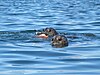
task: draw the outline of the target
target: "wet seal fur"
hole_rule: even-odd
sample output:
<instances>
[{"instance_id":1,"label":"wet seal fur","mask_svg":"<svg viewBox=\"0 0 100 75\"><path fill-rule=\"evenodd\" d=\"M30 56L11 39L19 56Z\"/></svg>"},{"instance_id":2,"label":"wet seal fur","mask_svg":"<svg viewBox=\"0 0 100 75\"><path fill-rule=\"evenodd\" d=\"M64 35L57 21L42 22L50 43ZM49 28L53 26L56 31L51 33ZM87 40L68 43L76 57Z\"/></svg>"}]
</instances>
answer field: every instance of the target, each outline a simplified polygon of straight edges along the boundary
<instances>
[{"instance_id":1,"label":"wet seal fur","mask_svg":"<svg viewBox=\"0 0 100 75\"><path fill-rule=\"evenodd\" d=\"M55 35L52 39L51 44L53 47L60 48L67 46L68 46L68 42L67 38L63 35Z\"/></svg>"},{"instance_id":2,"label":"wet seal fur","mask_svg":"<svg viewBox=\"0 0 100 75\"><path fill-rule=\"evenodd\" d=\"M67 46L68 46L68 42L67 37L66 37L63 35L59 35L55 29L53 28L46 28L44 29L40 32L37 33L37 37L40 38L46 38L51 37L52 39L51 44L53 47L60 48Z\"/></svg>"}]
</instances>

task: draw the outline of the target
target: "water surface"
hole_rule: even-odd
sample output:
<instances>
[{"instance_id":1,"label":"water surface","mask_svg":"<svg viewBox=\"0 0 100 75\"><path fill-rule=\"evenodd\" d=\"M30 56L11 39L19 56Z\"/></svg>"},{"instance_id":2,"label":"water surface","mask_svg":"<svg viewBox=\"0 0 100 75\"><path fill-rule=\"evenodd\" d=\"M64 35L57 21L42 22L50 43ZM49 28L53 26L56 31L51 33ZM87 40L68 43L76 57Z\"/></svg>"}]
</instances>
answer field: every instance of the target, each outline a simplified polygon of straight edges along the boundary
<instances>
[{"instance_id":1,"label":"water surface","mask_svg":"<svg viewBox=\"0 0 100 75\"><path fill-rule=\"evenodd\" d=\"M84 75L82 74L89 75L100 75L100 0L0 0L0 75ZM69 46L68 47L60 48L53 48L50 43L50 39L44 39L36 38L34 37L37 30L40 30L47 27L52 27L56 29L60 34L64 34L65 36L74 35L78 37L79 38L68 38L69 42Z\"/></svg>"}]
</instances>

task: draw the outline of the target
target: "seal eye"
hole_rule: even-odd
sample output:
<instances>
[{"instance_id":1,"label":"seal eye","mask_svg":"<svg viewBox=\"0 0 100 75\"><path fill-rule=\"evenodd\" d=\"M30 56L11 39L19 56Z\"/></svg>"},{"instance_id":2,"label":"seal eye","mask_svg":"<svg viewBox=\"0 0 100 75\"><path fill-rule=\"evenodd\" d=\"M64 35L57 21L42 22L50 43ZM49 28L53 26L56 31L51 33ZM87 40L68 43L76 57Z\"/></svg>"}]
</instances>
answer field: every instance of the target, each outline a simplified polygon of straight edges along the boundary
<instances>
[{"instance_id":1,"label":"seal eye","mask_svg":"<svg viewBox=\"0 0 100 75\"><path fill-rule=\"evenodd\" d=\"M62 38L59 37L55 39L59 40L57 41L62 41Z\"/></svg>"},{"instance_id":2,"label":"seal eye","mask_svg":"<svg viewBox=\"0 0 100 75\"><path fill-rule=\"evenodd\" d=\"M59 38L58 41L61 41L63 39Z\"/></svg>"}]
</instances>

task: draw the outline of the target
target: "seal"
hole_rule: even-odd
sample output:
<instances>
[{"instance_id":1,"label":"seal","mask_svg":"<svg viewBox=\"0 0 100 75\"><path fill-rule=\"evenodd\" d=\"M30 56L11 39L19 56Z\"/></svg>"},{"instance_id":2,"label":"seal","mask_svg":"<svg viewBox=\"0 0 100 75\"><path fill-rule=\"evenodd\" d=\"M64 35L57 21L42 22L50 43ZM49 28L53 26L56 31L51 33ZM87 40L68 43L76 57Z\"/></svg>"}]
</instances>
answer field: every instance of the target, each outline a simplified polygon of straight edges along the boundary
<instances>
[{"instance_id":1,"label":"seal","mask_svg":"<svg viewBox=\"0 0 100 75\"><path fill-rule=\"evenodd\" d=\"M43 29L41 32L37 32L36 34L38 38L45 38L52 37L58 34L57 31L53 28L47 28Z\"/></svg>"},{"instance_id":2,"label":"seal","mask_svg":"<svg viewBox=\"0 0 100 75\"><path fill-rule=\"evenodd\" d=\"M46 28L44 29L40 32L37 33L37 37L39 38L43 38L47 39L47 38L51 37L51 44L53 47L60 48L67 46L68 46L68 42L67 37L66 37L63 35L58 34L56 30L53 28Z\"/></svg>"},{"instance_id":3,"label":"seal","mask_svg":"<svg viewBox=\"0 0 100 75\"><path fill-rule=\"evenodd\" d=\"M67 38L63 35L55 35L52 39L51 44L53 47L60 48L67 46L68 46L68 42Z\"/></svg>"}]
</instances>

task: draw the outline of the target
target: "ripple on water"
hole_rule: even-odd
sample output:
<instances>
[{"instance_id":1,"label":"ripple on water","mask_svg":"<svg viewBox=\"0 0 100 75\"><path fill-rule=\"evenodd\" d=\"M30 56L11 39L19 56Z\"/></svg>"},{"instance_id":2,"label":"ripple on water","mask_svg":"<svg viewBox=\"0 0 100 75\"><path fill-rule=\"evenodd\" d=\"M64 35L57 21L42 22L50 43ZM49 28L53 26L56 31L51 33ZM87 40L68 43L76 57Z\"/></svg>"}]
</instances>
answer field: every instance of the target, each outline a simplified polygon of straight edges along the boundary
<instances>
[{"instance_id":1,"label":"ripple on water","mask_svg":"<svg viewBox=\"0 0 100 75\"><path fill-rule=\"evenodd\" d=\"M0 75L23 75L27 74L32 75L72 75L84 75L82 74L91 75L100 75L100 65L99 67L100 59L100 15L99 11L100 13L99 7L100 1L98 0L51 0L53 1L47 0L32 0L4 0L0 0ZM39 31L43 28L45 28L46 27L51 27L55 28L58 32L67 37L69 42L69 46L68 47L60 48L53 48L50 43L50 39L44 39L36 38L35 36L35 32ZM69 36L70 36L73 35L76 37L68 37Z\"/></svg>"}]
</instances>

